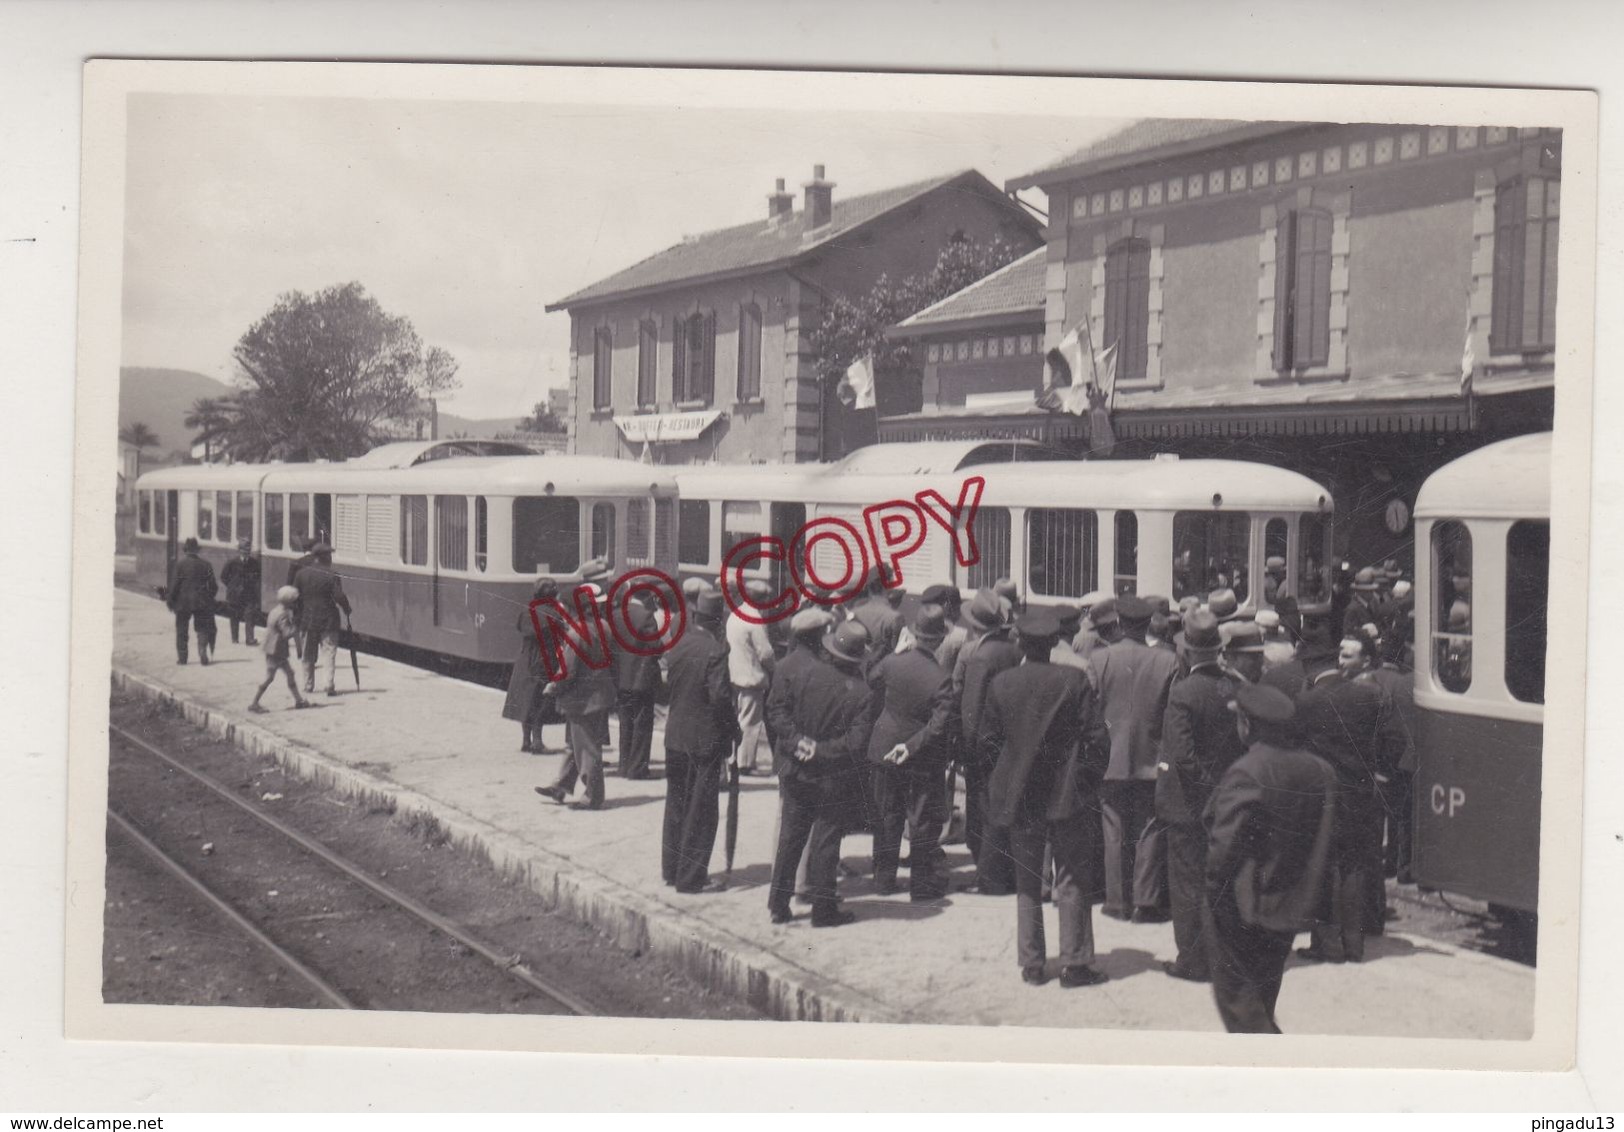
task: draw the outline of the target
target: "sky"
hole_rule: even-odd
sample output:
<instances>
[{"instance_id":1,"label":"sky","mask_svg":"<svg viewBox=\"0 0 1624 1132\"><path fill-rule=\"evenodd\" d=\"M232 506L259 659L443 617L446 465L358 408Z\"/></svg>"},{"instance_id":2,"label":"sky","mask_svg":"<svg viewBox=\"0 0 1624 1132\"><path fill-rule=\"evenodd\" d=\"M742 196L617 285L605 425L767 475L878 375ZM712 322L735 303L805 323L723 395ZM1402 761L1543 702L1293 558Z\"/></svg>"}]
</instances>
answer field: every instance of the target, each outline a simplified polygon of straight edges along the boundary
<instances>
[{"instance_id":1,"label":"sky","mask_svg":"<svg viewBox=\"0 0 1624 1132\"><path fill-rule=\"evenodd\" d=\"M461 386L441 406L462 417L518 416L568 380L568 314L546 314L543 306L696 233L762 218L776 176L798 194L816 162L825 165L838 198L973 167L997 184L1049 164L1121 125L1123 120L1042 115L782 110L138 93L129 97L122 342L123 365L190 369L230 382L234 342L283 294L359 280L388 312L409 317L426 344L446 347L460 362ZM1022 197L1046 209L1042 193L1028 189Z\"/></svg>"}]
</instances>

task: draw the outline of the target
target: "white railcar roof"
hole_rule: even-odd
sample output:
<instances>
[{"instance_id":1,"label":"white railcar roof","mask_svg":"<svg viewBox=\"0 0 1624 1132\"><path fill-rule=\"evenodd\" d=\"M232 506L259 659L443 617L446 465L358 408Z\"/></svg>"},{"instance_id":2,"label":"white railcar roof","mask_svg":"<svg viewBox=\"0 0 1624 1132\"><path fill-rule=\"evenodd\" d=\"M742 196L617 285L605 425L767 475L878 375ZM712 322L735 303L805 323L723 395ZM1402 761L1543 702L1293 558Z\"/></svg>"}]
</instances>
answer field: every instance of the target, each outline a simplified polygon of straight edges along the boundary
<instances>
[{"instance_id":1,"label":"white railcar roof","mask_svg":"<svg viewBox=\"0 0 1624 1132\"><path fill-rule=\"evenodd\" d=\"M1036 441L1021 439L973 439L879 443L860 448L830 466L828 470L848 474L915 474L949 472L984 464L1043 459L1052 455L1053 450Z\"/></svg>"},{"instance_id":2,"label":"white railcar roof","mask_svg":"<svg viewBox=\"0 0 1624 1132\"><path fill-rule=\"evenodd\" d=\"M352 464L299 466L272 470L265 480L265 489L271 491L479 494L502 496L544 495L550 485L556 495L674 495L677 484L671 469L628 460L559 454L438 459L402 468L356 468Z\"/></svg>"},{"instance_id":3,"label":"white railcar roof","mask_svg":"<svg viewBox=\"0 0 1624 1132\"><path fill-rule=\"evenodd\" d=\"M345 466L354 469L395 469L409 467L435 460L468 457L514 456L531 454L531 450L521 444L485 439L460 439L411 440L386 443L344 462Z\"/></svg>"},{"instance_id":4,"label":"white railcar roof","mask_svg":"<svg viewBox=\"0 0 1624 1132\"><path fill-rule=\"evenodd\" d=\"M1550 513L1552 433L1547 432L1516 437L1484 446L1445 465L1428 478L1419 492L1415 512L1417 518L1548 518Z\"/></svg>"},{"instance_id":5,"label":"white railcar roof","mask_svg":"<svg viewBox=\"0 0 1624 1132\"><path fill-rule=\"evenodd\" d=\"M334 470L342 465L304 464L269 464L239 463L235 464L208 464L180 465L153 470L140 476L136 484L139 489L178 490L240 489L245 490L256 488L268 473L298 468Z\"/></svg>"}]
</instances>

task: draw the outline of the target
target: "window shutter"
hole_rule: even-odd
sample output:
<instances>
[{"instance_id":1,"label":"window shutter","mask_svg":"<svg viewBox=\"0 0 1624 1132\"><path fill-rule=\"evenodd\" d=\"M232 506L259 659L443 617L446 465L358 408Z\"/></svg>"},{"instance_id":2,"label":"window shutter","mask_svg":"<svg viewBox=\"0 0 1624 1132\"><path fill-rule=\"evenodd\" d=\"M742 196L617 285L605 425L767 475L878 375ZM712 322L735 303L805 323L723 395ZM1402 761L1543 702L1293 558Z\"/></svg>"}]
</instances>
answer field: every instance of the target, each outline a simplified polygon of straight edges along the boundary
<instances>
[{"instance_id":1,"label":"window shutter","mask_svg":"<svg viewBox=\"0 0 1624 1132\"><path fill-rule=\"evenodd\" d=\"M672 394L674 402L681 402L688 399L686 371L687 367L686 354L688 325L687 320L678 318L673 323L673 343Z\"/></svg>"},{"instance_id":2,"label":"window shutter","mask_svg":"<svg viewBox=\"0 0 1624 1132\"><path fill-rule=\"evenodd\" d=\"M703 387L700 398L708 405L714 401L716 350L716 321L714 312L709 312L704 316L703 331L703 340L704 354L702 375Z\"/></svg>"},{"instance_id":3,"label":"window shutter","mask_svg":"<svg viewBox=\"0 0 1624 1132\"><path fill-rule=\"evenodd\" d=\"M1491 352L1506 353L1517 350L1522 338L1521 317L1523 306L1524 205L1526 200L1521 179L1500 185L1496 195L1493 294L1491 312Z\"/></svg>"},{"instance_id":4,"label":"window shutter","mask_svg":"<svg viewBox=\"0 0 1624 1132\"><path fill-rule=\"evenodd\" d=\"M1292 306L1294 289L1295 249L1294 231L1296 216L1295 212L1286 212L1277 223L1275 260L1276 272L1275 305L1274 368L1278 371L1287 371L1293 366L1291 346Z\"/></svg>"},{"instance_id":5,"label":"window shutter","mask_svg":"<svg viewBox=\"0 0 1624 1132\"><path fill-rule=\"evenodd\" d=\"M1326 212L1309 213L1312 224L1312 284L1305 307L1309 312L1309 350L1303 364L1322 366L1329 363L1329 311L1331 280L1331 245L1332 217Z\"/></svg>"},{"instance_id":6,"label":"window shutter","mask_svg":"<svg viewBox=\"0 0 1624 1132\"><path fill-rule=\"evenodd\" d=\"M1119 365L1127 364L1120 376L1133 380L1142 380L1146 376L1148 356L1149 287L1149 267L1150 251L1148 245L1141 243L1134 251L1130 266L1131 283L1129 301L1129 320L1128 341L1132 347L1130 357L1120 360Z\"/></svg>"},{"instance_id":7,"label":"window shutter","mask_svg":"<svg viewBox=\"0 0 1624 1132\"><path fill-rule=\"evenodd\" d=\"M1540 343L1546 347L1554 348L1557 293L1559 215L1557 197L1560 182L1548 182L1546 217L1544 224L1544 271L1541 284L1542 308Z\"/></svg>"}]
</instances>

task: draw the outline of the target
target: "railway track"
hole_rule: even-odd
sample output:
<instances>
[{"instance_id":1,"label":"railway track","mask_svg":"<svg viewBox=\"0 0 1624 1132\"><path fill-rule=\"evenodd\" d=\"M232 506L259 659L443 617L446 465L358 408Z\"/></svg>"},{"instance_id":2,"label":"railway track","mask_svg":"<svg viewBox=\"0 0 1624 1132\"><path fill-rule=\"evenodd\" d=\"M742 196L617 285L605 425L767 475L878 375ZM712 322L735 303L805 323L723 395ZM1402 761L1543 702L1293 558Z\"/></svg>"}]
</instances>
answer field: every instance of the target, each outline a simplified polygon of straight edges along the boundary
<instances>
[{"instance_id":1,"label":"railway track","mask_svg":"<svg viewBox=\"0 0 1624 1132\"><path fill-rule=\"evenodd\" d=\"M224 921L312 991L318 1001L329 1008L413 1008L378 989L388 957L370 953L415 951L442 958L447 951L466 965L476 958L481 971L451 971L448 963L435 973L467 985L475 1000L502 1001L507 1008L530 1013L589 1015L600 1013L591 1003L526 966L518 956L500 950L398 888L374 876L216 780L114 723L110 732L122 744L183 777L181 781L207 805L228 807L228 814L246 816L275 843L255 854L262 859L279 858L280 869L312 868L323 874L329 901L350 909L365 923L367 942L352 946L346 962L327 962L311 953L324 950L317 942L333 944L326 932L310 933L311 922L331 923L346 914L320 911L281 915L261 908L263 900L247 900L219 889L243 887L200 876L140 827L141 822L109 804L110 826L205 903ZM353 952L366 948L360 973ZM289 854L303 858L302 864L289 862ZM349 897L332 898L333 890Z\"/></svg>"}]
</instances>

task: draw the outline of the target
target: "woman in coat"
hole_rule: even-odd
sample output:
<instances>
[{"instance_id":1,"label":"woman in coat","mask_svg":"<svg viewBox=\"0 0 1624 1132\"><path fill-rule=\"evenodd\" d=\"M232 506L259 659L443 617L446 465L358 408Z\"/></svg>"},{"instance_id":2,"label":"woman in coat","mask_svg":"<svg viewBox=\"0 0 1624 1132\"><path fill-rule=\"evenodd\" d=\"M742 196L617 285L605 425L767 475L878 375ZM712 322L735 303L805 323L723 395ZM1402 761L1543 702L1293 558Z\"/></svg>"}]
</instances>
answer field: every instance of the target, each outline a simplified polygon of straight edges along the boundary
<instances>
[{"instance_id":1,"label":"woman in coat","mask_svg":"<svg viewBox=\"0 0 1624 1132\"><path fill-rule=\"evenodd\" d=\"M543 725L559 721L554 700L542 694L549 680L542 658L540 645L532 620L530 609L526 606L520 609L515 626L521 641L520 653L513 666L502 714L504 718L520 722L522 731L521 752L541 754L550 753L543 743ZM552 578L538 579L533 595L536 600L546 600L556 597L557 587Z\"/></svg>"}]
</instances>

